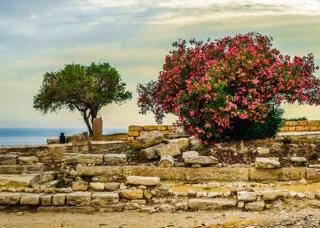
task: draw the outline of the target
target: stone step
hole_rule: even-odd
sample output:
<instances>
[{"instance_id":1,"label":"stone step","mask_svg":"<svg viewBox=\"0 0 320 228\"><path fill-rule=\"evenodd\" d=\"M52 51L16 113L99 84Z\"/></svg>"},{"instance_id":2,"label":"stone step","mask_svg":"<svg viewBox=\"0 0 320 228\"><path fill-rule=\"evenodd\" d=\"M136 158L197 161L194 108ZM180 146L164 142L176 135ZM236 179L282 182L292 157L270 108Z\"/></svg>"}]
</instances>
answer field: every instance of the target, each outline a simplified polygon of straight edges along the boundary
<instances>
[{"instance_id":1,"label":"stone step","mask_svg":"<svg viewBox=\"0 0 320 228\"><path fill-rule=\"evenodd\" d=\"M30 173L36 173L43 172L43 164L39 163L40 164L30 165L0 165L0 174L13 174Z\"/></svg>"},{"instance_id":2,"label":"stone step","mask_svg":"<svg viewBox=\"0 0 320 228\"><path fill-rule=\"evenodd\" d=\"M11 186L28 187L32 187L37 184L41 182L41 175L39 174L27 174L21 175L5 174L1 174L0 177L0 186Z\"/></svg>"}]
</instances>

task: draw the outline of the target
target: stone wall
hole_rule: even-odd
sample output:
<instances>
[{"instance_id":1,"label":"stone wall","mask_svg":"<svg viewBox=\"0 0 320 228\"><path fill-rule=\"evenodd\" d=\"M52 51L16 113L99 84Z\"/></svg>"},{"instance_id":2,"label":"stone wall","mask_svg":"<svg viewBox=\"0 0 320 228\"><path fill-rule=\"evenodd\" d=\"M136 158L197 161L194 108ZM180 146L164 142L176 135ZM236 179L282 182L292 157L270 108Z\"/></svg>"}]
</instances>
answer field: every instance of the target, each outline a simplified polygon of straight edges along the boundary
<instances>
[{"instance_id":1,"label":"stone wall","mask_svg":"<svg viewBox=\"0 0 320 228\"><path fill-rule=\"evenodd\" d=\"M164 135L169 133L173 131L173 125L147 125L145 126L129 126L128 131L128 140L131 141L135 140L138 137L142 134L146 132L154 131L157 130L162 132L163 134Z\"/></svg>"},{"instance_id":2,"label":"stone wall","mask_svg":"<svg viewBox=\"0 0 320 228\"><path fill-rule=\"evenodd\" d=\"M320 120L313 120L311 121L286 121L284 126L279 130L282 132L294 132L311 131L320 131Z\"/></svg>"}]
</instances>

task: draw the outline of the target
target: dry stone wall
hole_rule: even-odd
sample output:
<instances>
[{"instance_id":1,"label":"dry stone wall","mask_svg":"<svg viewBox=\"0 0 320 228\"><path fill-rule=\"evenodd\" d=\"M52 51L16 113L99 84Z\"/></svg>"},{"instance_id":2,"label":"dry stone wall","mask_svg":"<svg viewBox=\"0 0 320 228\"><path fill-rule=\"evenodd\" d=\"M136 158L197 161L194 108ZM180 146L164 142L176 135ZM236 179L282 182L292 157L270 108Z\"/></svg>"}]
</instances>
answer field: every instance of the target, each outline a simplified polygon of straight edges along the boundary
<instances>
[{"instance_id":1,"label":"dry stone wall","mask_svg":"<svg viewBox=\"0 0 320 228\"><path fill-rule=\"evenodd\" d=\"M284 126L279 130L282 132L295 132L312 131L320 131L320 120L313 120L311 121L286 121Z\"/></svg>"},{"instance_id":2,"label":"dry stone wall","mask_svg":"<svg viewBox=\"0 0 320 228\"><path fill-rule=\"evenodd\" d=\"M173 130L173 125L148 125L144 126L129 126L128 131L128 140L131 141L135 140L138 137L147 132L156 131L154 130L159 131L164 135L172 132Z\"/></svg>"}]
</instances>

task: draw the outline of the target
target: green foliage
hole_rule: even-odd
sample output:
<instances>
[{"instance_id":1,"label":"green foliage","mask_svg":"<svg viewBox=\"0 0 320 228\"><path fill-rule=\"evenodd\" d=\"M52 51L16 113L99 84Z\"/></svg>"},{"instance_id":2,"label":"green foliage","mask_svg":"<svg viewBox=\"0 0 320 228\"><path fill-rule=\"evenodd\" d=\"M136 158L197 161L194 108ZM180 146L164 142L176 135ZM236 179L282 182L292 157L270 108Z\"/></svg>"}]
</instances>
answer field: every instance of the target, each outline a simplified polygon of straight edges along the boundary
<instances>
[{"instance_id":1,"label":"green foliage","mask_svg":"<svg viewBox=\"0 0 320 228\"><path fill-rule=\"evenodd\" d=\"M281 126L283 126L284 122L282 118L283 111L279 108L274 107L272 108L271 108L266 118L264 123L257 123L249 121L250 120L235 119L233 125L233 129L226 132L226 136L227 135L233 138L240 139L259 139L275 137Z\"/></svg>"},{"instance_id":2,"label":"green foliage","mask_svg":"<svg viewBox=\"0 0 320 228\"><path fill-rule=\"evenodd\" d=\"M48 72L44 74L42 85L37 95L34 96L33 107L45 113L50 112L55 112L63 108L67 108L71 111L79 111L81 114L89 130L90 134L92 134L92 122L93 118L96 118L99 111L102 107L112 103L116 103L120 104L125 101L132 98L132 93L126 90L126 84L121 81L121 77L117 70L108 63L101 63L97 64L93 63L88 66L73 63L67 65L62 69L56 72Z\"/></svg>"}]
</instances>

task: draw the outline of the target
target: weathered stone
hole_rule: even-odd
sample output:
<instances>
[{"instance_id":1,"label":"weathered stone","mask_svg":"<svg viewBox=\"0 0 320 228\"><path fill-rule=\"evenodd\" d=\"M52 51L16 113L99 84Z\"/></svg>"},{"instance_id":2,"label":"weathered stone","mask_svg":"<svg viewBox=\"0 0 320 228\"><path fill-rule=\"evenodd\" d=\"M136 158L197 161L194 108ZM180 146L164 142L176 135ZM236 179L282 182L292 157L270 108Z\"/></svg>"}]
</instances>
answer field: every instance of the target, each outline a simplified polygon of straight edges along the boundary
<instances>
[{"instance_id":1,"label":"weathered stone","mask_svg":"<svg viewBox=\"0 0 320 228\"><path fill-rule=\"evenodd\" d=\"M104 157L104 163L107 165L119 165L126 164L127 162L127 155L125 154L105 154Z\"/></svg>"},{"instance_id":2,"label":"weathered stone","mask_svg":"<svg viewBox=\"0 0 320 228\"><path fill-rule=\"evenodd\" d=\"M143 197L143 190L139 189L123 189L125 190L121 190L120 195L122 198L131 200L136 199L142 199Z\"/></svg>"},{"instance_id":3,"label":"weathered stone","mask_svg":"<svg viewBox=\"0 0 320 228\"><path fill-rule=\"evenodd\" d=\"M30 174L28 175L0 175L0 186L15 186L26 187L30 187L37 183L39 183L40 179L40 175L36 175Z\"/></svg>"},{"instance_id":4,"label":"weathered stone","mask_svg":"<svg viewBox=\"0 0 320 228\"><path fill-rule=\"evenodd\" d=\"M262 211L264 209L265 205L264 201L256 201L254 202L250 202L245 204L245 209L253 211Z\"/></svg>"},{"instance_id":5,"label":"weathered stone","mask_svg":"<svg viewBox=\"0 0 320 228\"><path fill-rule=\"evenodd\" d=\"M188 204L189 208L194 209L200 209L204 210L213 209L222 209L235 208L237 204L237 202L236 200L228 199L212 198L214 199L208 199L192 198L194 199L189 199Z\"/></svg>"},{"instance_id":6,"label":"weathered stone","mask_svg":"<svg viewBox=\"0 0 320 228\"><path fill-rule=\"evenodd\" d=\"M157 131L144 132L143 134L142 131L140 136L136 138L136 141L137 145L143 148L144 148L159 144L159 143L163 142L164 138L163 134L159 131L155 130Z\"/></svg>"},{"instance_id":7,"label":"weathered stone","mask_svg":"<svg viewBox=\"0 0 320 228\"><path fill-rule=\"evenodd\" d=\"M108 191L117 191L115 190L119 189L120 183L115 182L111 182L109 183L105 183L105 189Z\"/></svg>"},{"instance_id":8,"label":"weathered stone","mask_svg":"<svg viewBox=\"0 0 320 228\"><path fill-rule=\"evenodd\" d=\"M255 161L255 168L260 169L269 169L280 168L280 162L274 159L268 158L257 157Z\"/></svg>"},{"instance_id":9,"label":"weathered stone","mask_svg":"<svg viewBox=\"0 0 320 228\"><path fill-rule=\"evenodd\" d=\"M123 177L122 172L123 174L123 167L119 166L109 167L111 166L91 166L81 165L77 165L77 175L80 176L103 176L112 177L114 176Z\"/></svg>"},{"instance_id":10,"label":"weathered stone","mask_svg":"<svg viewBox=\"0 0 320 228\"><path fill-rule=\"evenodd\" d=\"M105 207L109 205L110 204L117 204L119 201L119 194L116 192L94 192L92 195L92 205L94 206L101 207Z\"/></svg>"},{"instance_id":11,"label":"weathered stone","mask_svg":"<svg viewBox=\"0 0 320 228\"><path fill-rule=\"evenodd\" d=\"M66 194L64 193L57 193L59 194L54 194L52 198L52 205L56 206L60 206L65 205L66 198Z\"/></svg>"},{"instance_id":12,"label":"weathered stone","mask_svg":"<svg viewBox=\"0 0 320 228\"><path fill-rule=\"evenodd\" d=\"M218 161L215 157L211 156L185 156L184 158L184 162L187 164L197 164L204 165L217 164L218 162Z\"/></svg>"},{"instance_id":13,"label":"weathered stone","mask_svg":"<svg viewBox=\"0 0 320 228\"><path fill-rule=\"evenodd\" d=\"M0 205L18 205L20 200L21 194L19 193L12 193L4 192L0 192Z\"/></svg>"},{"instance_id":14,"label":"weathered stone","mask_svg":"<svg viewBox=\"0 0 320 228\"><path fill-rule=\"evenodd\" d=\"M172 156L168 155L163 155L163 157L162 155L158 164L159 169L160 168L164 168L173 167L174 165L174 158Z\"/></svg>"},{"instance_id":15,"label":"weathered stone","mask_svg":"<svg viewBox=\"0 0 320 228\"><path fill-rule=\"evenodd\" d=\"M40 195L38 194L21 194L20 203L20 205L39 205L40 203Z\"/></svg>"},{"instance_id":16,"label":"weathered stone","mask_svg":"<svg viewBox=\"0 0 320 228\"><path fill-rule=\"evenodd\" d=\"M259 155L265 155L270 153L270 149L269 148L261 147L257 147L256 150Z\"/></svg>"},{"instance_id":17,"label":"weathered stone","mask_svg":"<svg viewBox=\"0 0 320 228\"><path fill-rule=\"evenodd\" d=\"M135 131L132 130L128 131L128 136L131 137L136 137L140 135L139 131Z\"/></svg>"},{"instance_id":18,"label":"weathered stone","mask_svg":"<svg viewBox=\"0 0 320 228\"><path fill-rule=\"evenodd\" d=\"M141 160L150 160L157 159L159 158L159 154L158 156L156 149L159 148L163 147L166 145L162 143L159 144L151 147L150 147L140 150L140 151L139 155Z\"/></svg>"},{"instance_id":19,"label":"weathered stone","mask_svg":"<svg viewBox=\"0 0 320 228\"><path fill-rule=\"evenodd\" d=\"M315 198L320 200L320 190L318 190L314 192L315 194Z\"/></svg>"},{"instance_id":20,"label":"weathered stone","mask_svg":"<svg viewBox=\"0 0 320 228\"><path fill-rule=\"evenodd\" d=\"M153 195L152 194L150 191L145 190L143 193L144 197L144 198L148 199L148 200L152 198Z\"/></svg>"},{"instance_id":21,"label":"weathered stone","mask_svg":"<svg viewBox=\"0 0 320 228\"><path fill-rule=\"evenodd\" d=\"M61 162L64 154L67 152L67 146L63 145L49 145L48 147L48 151L51 155L52 153L53 158L55 162Z\"/></svg>"},{"instance_id":22,"label":"weathered stone","mask_svg":"<svg viewBox=\"0 0 320 228\"><path fill-rule=\"evenodd\" d=\"M315 168L306 168L306 180L319 181L320 181L320 167L319 169Z\"/></svg>"},{"instance_id":23,"label":"weathered stone","mask_svg":"<svg viewBox=\"0 0 320 228\"><path fill-rule=\"evenodd\" d=\"M266 190L268 191L264 191L262 192L263 198L263 199L267 201L271 201L276 200L283 197L283 192L280 190Z\"/></svg>"},{"instance_id":24,"label":"weathered stone","mask_svg":"<svg viewBox=\"0 0 320 228\"><path fill-rule=\"evenodd\" d=\"M198 157L199 155L200 154L196 151L187 151L182 154L183 159L185 159L185 157Z\"/></svg>"},{"instance_id":25,"label":"weathered stone","mask_svg":"<svg viewBox=\"0 0 320 228\"><path fill-rule=\"evenodd\" d=\"M43 171L43 166L42 164L39 164L35 165L1 165L0 168L0 174L14 174L31 173L38 173Z\"/></svg>"},{"instance_id":26,"label":"weathered stone","mask_svg":"<svg viewBox=\"0 0 320 228\"><path fill-rule=\"evenodd\" d=\"M41 205L44 206L51 206L52 204L52 195L41 195L40 197Z\"/></svg>"},{"instance_id":27,"label":"weathered stone","mask_svg":"<svg viewBox=\"0 0 320 228\"><path fill-rule=\"evenodd\" d=\"M188 202L179 202L175 204L176 211L177 210L187 211L188 209Z\"/></svg>"},{"instance_id":28,"label":"weathered stone","mask_svg":"<svg viewBox=\"0 0 320 228\"><path fill-rule=\"evenodd\" d=\"M241 191L239 192L238 193L238 200L241 201L249 202L252 201L256 201L257 199L257 194L255 192Z\"/></svg>"},{"instance_id":29,"label":"weathered stone","mask_svg":"<svg viewBox=\"0 0 320 228\"><path fill-rule=\"evenodd\" d=\"M182 152L187 150L189 146L190 143L188 138L178 138L180 139L175 139L169 140L169 144L173 144L177 145Z\"/></svg>"},{"instance_id":30,"label":"weathered stone","mask_svg":"<svg viewBox=\"0 0 320 228\"><path fill-rule=\"evenodd\" d=\"M260 169L250 168L249 175L249 179L253 181L286 181L299 180L305 177L305 168L291 167L290 168L272 169Z\"/></svg>"},{"instance_id":31,"label":"weathered stone","mask_svg":"<svg viewBox=\"0 0 320 228\"><path fill-rule=\"evenodd\" d=\"M77 206L89 206L91 202L91 193L89 192L75 192L67 194L67 203L68 205Z\"/></svg>"},{"instance_id":32,"label":"weathered stone","mask_svg":"<svg viewBox=\"0 0 320 228\"><path fill-rule=\"evenodd\" d=\"M81 182L73 182L72 185L72 190L75 191L86 191L88 188L88 183L83 181L79 181Z\"/></svg>"},{"instance_id":33,"label":"weathered stone","mask_svg":"<svg viewBox=\"0 0 320 228\"><path fill-rule=\"evenodd\" d=\"M103 154L79 154L77 157L77 159L78 163L82 163L97 164L102 164L103 162L103 156L104 158Z\"/></svg>"},{"instance_id":34,"label":"weathered stone","mask_svg":"<svg viewBox=\"0 0 320 228\"><path fill-rule=\"evenodd\" d=\"M181 154L181 152L178 145L173 143L170 143L162 147L158 148L156 148L157 154L160 156L167 155L174 156L172 157L177 156Z\"/></svg>"},{"instance_id":35,"label":"weathered stone","mask_svg":"<svg viewBox=\"0 0 320 228\"><path fill-rule=\"evenodd\" d=\"M87 214L91 214L97 211L96 210L94 207L88 206L81 207L77 206L41 206L37 208L37 212L42 212L67 213L76 213Z\"/></svg>"},{"instance_id":36,"label":"weathered stone","mask_svg":"<svg viewBox=\"0 0 320 228\"><path fill-rule=\"evenodd\" d=\"M142 131L143 129L143 127L141 126L132 126L134 125L128 127L128 131Z\"/></svg>"},{"instance_id":37,"label":"weathered stone","mask_svg":"<svg viewBox=\"0 0 320 228\"><path fill-rule=\"evenodd\" d=\"M17 164L17 160L18 156L16 155L0 155L0 164L3 165L13 165Z\"/></svg>"},{"instance_id":38,"label":"weathered stone","mask_svg":"<svg viewBox=\"0 0 320 228\"><path fill-rule=\"evenodd\" d=\"M127 179L127 184L138 185L144 185L149 186L156 185L160 184L160 178L158 177L152 177L136 176L128 176Z\"/></svg>"},{"instance_id":39,"label":"weathered stone","mask_svg":"<svg viewBox=\"0 0 320 228\"><path fill-rule=\"evenodd\" d=\"M307 159L304 157L290 157L290 161L293 163L294 163L299 166L305 166L307 162Z\"/></svg>"},{"instance_id":40,"label":"weathered stone","mask_svg":"<svg viewBox=\"0 0 320 228\"><path fill-rule=\"evenodd\" d=\"M167 204L164 204L160 206L159 209L161 212L174 212L175 211L175 207L171 205Z\"/></svg>"},{"instance_id":41,"label":"weathered stone","mask_svg":"<svg viewBox=\"0 0 320 228\"><path fill-rule=\"evenodd\" d=\"M90 182L90 188L97 191L103 191L105 186L105 184L104 183L94 182Z\"/></svg>"},{"instance_id":42,"label":"weathered stone","mask_svg":"<svg viewBox=\"0 0 320 228\"><path fill-rule=\"evenodd\" d=\"M36 156L20 157L19 155L18 160L18 162L21 164L36 164L38 162L38 158Z\"/></svg>"}]
</instances>

